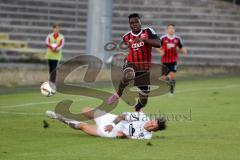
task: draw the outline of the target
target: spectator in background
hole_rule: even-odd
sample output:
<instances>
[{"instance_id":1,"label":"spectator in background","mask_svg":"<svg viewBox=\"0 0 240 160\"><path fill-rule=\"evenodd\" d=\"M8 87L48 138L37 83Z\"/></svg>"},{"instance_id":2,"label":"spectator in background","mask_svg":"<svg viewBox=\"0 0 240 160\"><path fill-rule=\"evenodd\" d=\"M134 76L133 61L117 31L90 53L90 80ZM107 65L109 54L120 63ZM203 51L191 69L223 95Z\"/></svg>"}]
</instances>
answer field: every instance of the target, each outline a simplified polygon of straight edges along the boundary
<instances>
[{"instance_id":1,"label":"spectator in background","mask_svg":"<svg viewBox=\"0 0 240 160\"><path fill-rule=\"evenodd\" d=\"M53 30L53 32L48 35L46 39L47 50L46 53L46 59L48 60L49 70L49 81L51 81L53 83L57 82L56 81L57 72L56 69L62 57L62 49L64 45L64 37L60 32L60 28L59 24L53 24L52 28Z\"/></svg>"}]
</instances>

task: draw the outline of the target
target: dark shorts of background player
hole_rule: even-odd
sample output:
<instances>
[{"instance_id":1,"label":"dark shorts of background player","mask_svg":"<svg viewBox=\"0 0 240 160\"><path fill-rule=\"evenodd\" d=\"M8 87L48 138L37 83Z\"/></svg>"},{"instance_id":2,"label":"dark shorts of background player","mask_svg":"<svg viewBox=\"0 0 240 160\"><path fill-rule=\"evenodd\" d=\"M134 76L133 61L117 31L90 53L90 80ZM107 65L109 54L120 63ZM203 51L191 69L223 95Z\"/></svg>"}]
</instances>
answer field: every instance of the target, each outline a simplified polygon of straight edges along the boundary
<instances>
[{"instance_id":1,"label":"dark shorts of background player","mask_svg":"<svg viewBox=\"0 0 240 160\"><path fill-rule=\"evenodd\" d=\"M162 71L162 75L167 75L171 72L172 72L176 73L177 71L177 62L172 62L174 63L163 63Z\"/></svg>"},{"instance_id":2,"label":"dark shorts of background player","mask_svg":"<svg viewBox=\"0 0 240 160\"><path fill-rule=\"evenodd\" d=\"M123 66L123 70L127 68L132 68L134 70L135 74L134 82L134 86L136 86L142 91L149 91L150 87L150 71L147 69L140 69L133 64L128 62Z\"/></svg>"}]
</instances>

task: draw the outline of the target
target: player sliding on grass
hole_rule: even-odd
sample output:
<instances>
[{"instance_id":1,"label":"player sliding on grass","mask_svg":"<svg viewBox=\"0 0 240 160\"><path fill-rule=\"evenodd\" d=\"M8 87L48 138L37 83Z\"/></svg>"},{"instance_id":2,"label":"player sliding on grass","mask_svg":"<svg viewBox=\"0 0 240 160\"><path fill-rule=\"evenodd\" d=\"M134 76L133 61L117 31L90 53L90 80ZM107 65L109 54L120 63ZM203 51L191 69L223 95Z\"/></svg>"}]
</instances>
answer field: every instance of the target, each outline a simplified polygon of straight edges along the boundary
<instances>
[{"instance_id":1,"label":"player sliding on grass","mask_svg":"<svg viewBox=\"0 0 240 160\"><path fill-rule=\"evenodd\" d=\"M80 130L89 135L93 136L113 138L119 138L140 139L151 139L152 135L152 132L164 130L166 127L165 123L165 119L161 118L155 120L151 120L142 112L127 112L123 113L119 116L108 113L107 113L102 116L98 116L101 115L103 111L98 110L93 113L91 112L93 108L84 108L83 111L84 115L90 119L94 119L95 123L94 125L85 123L86 122L81 122L66 118L61 115L56 113L52 111L46 111L46 115L50 118L56 119L68 125L72 128Z\"/></svg>"},{"instance_id":2,"label":"player sliding on grass","mask_svg":"<svg viewBox=\"0 0 240 160\"><path fill-rule=\"evenodd\" d=\"M150 90L150 75L149 71L152 60L152 47L156 47L159 48L161 43L157 35L153 29L149 28L142 28L141 25L140 16L137 14L132 14L128 16L129 20L131 31L127 33L123 36L123 40L125 44L129 47L129 51L126 59L125 64L123 67L123 77L121 80L116 93L108 99L108 104L112 104L116 102L122 95L124 90L128 85L131 80L134 80L135 84L139 89L139 98L138 102L135 106L135 111L140 111L147 103L148 97ZM144 76L143 80L136 82L136 77Z\"/></svg>"}]
</instances>

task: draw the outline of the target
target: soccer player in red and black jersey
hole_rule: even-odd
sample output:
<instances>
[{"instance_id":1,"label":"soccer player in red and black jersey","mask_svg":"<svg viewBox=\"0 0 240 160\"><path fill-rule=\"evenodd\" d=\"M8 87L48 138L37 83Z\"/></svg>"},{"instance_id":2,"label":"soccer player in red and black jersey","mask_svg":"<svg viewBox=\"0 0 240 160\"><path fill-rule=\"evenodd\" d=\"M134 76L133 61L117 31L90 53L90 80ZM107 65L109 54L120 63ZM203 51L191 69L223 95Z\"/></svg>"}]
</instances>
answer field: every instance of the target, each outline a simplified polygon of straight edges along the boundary
<instances>
[{"instance_id":1,"label":"soccer player in red and black jersey","mask_svg":"<svg viewBox=\"0 0 240 160\"><path fill-rule=\"evenodd\" d=\"M178 36L175 35L175 25L173 24L169 24L167 27L167 34L162 36L160 39L161 41L161 48L158 48L157 50L160 54L162 57L162 64L166 67L163 67L162 75L162 79L165 80L166 80L168 75L169 75L170 85L170 93L172 94L174 93L175 81L175 77L177 70L178 52L178 50L184 54L185 55L187 54L187 50L183 45L182 39Z\"/></svg>"},{"instance_id":2,"label":"soccer player in red and black jersey","mask_svg":"<svg viewBox=\"0 0 240 160\"><path fill-rule=\"evenodd\" d=\"M134 80L134 84L140 89L139 94L139 98L138 102L135 106L135 111L140 111L147 103L148 95L150 91L149 84L150 86L150 75L149 70L151 65L152 59L152 47L159 48L161 43L157 35L153 29L149 28L142 28L141 25L140 16L135 13L130 15L129 16L129 23L131 31L127 33L123 36L123 40L129 48L128 54L126 58L125 64L123 67L123 77L119 85L118 90L115 94L108 99L108 104L112 104L116 102L122 95L124 90L127 86L131 80ZM144 80L140 82L136 78L142 75Z\"/></svg>"}]
</instances>

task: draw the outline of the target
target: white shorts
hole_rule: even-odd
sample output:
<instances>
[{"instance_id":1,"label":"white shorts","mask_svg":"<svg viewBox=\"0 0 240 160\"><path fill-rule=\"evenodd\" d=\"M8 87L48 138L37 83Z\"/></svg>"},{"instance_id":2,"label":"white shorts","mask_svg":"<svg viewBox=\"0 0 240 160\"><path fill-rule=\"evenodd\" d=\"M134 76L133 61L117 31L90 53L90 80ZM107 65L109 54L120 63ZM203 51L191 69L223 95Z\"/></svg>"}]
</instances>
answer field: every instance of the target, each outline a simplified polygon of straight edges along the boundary
<instances>
[{"instance_id":1,"label":"white shorts","mask_svg":"<svg viewBox=\"0 0 240 160\"><path fill-rule=\"evenodd\" d=\"M94 117L98 117L96 118L94 118L95 123L96 121L97 131L98 135L102 137L115 138L117 135L118 130L119 132L119 127L121 124L119 123L118 125L114 126L113 130L110 132L106 132L105 130L105 126L111 124L116 119L117 115L115 115L108 113L101 113L104 112L99 110L95 112ZM99 117L96 115L100 115L98 114L105 114Z\"/></svg>"}]
</instances>

